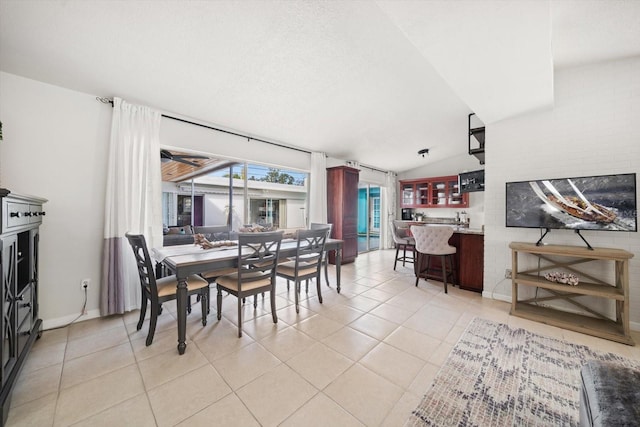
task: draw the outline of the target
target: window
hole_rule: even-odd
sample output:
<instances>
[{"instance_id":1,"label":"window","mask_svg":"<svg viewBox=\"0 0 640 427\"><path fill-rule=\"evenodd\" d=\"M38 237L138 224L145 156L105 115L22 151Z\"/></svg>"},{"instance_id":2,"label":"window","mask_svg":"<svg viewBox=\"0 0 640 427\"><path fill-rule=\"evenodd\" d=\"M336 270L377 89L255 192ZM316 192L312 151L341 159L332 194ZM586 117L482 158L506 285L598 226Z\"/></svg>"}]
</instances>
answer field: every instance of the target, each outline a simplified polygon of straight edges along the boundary
<instances>
[{"instance_id":1,"label":"window","mask_svg":"<svg viewBox=\"0 0 640 427\"><path fill-rule=\"evenodd\" d=\"M202 196L203 200L201 209L197 204L192 205L194 210L202 209L203 225L215 225L226 224L231 210L233 230L237 230L245 224L270 225L279 228L307 228L307 193L308 173L252 163L236 163L194 179L194 197ZM190 181L177 184L177 193L189 198L192 191ZM165 210L172 208L171 203L163 203L163 218L168 219L173 216ZM232 197L228 197L230 187L232 191ZM229 180L232 176L231 188ZM168 201L170 196L163 198Z\"/></svg>"}]
</instances>

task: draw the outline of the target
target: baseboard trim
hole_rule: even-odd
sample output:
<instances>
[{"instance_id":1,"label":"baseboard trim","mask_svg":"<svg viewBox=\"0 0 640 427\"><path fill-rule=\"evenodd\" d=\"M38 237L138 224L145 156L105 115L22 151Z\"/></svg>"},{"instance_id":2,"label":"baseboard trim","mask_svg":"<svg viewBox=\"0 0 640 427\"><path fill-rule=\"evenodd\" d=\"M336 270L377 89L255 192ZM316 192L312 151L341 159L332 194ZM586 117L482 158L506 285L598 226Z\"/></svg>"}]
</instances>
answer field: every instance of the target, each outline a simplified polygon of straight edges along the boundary
<instances>
[{"instance_id":1,"label":"baseboard trim","mask_svg":"<svg viewBox=\"0 0 640 427\"><path fill-rule=\"evenodd\" d=\"M66 326L72 322L77 323L88 320L101 317L99 309L88 310L87 314L79 317L77 314L51 319L43 320L43 330L46 330L58 328Z\"/></svg>"},{"instance_id":2,"label":"baseboard trim","mask_svg":"<svg viewBox=\"0 0 640 427\"><path fill-rule=\"evenodd\" d=\"M488 291L483 291L482 295L484 299L485 298L503 301L506 302L511 303L512 301L511 295L499 294L492 293ZM640 331L640 322L636 322L630 321L629 326L630 330L635 331ZM575 313L584 314L577 311L569 311Z\"/></svg>"}]
</instances>

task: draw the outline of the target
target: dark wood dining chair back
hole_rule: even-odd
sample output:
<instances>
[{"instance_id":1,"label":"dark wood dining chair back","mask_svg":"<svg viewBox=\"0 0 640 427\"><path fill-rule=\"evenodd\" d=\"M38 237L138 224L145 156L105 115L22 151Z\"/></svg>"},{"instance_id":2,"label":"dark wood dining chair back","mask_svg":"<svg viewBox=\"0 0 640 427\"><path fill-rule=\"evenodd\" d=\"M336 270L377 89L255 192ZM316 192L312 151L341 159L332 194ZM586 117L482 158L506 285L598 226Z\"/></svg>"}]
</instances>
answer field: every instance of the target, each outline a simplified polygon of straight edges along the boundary
<instances>
[{"instance_id":1,"label":"dark wood dining chair back","mask_svg":"<svg viewBox=\"0 0 640 427\"><path fill-rule=\"evenodd\" d=\"M321 270L323 263L326 240L328 234L326 228L322 228L315 230L297 230L297 250L295 259L278 265L277 275L295 283L295 304L296 312L299 313L299 299L300 285L303 280L307 281L311 279L316 279L318 300L322 303L321 284Z\"/></svg>"},{"instance_id":2,"label":"dark wood dining chair back","mask_svg":"<svg viewBox=\"0 0 640 427\"><path fill-rule=\"evenodd\" d=\"M149 330L146 341L147 347L152 343L158 318L161 312L161 303L176 299L177 279L175 274L157 279L156 278L144 235L127 233L126 236L134 254L141 286L141 306L140 317L137 326L137 330L141 329L145 319L148 301L150 301L151 311ZM209 303L208 298L208 281L196 275L192 275L187 278L187 295L199 294L202 305L202 324L206 327Z\"/></svg>"},{"instance_id":3,"label":"dark wood dining chair back","mask_svg":"<svg viewBox=\"0 0 640 427\"><path fill-rule=\"evenodd\" d=\"M275 300L276 271L282 237L282 231L270 232L238 233L238 246L237 269L234 273L216 278L217 292L217 319L221 320L222 290L236 296L238 300L238 336L242 337L242 300L249 296L270 292L271 309L273 322L277 323Z\"/></svg>"}]
</instances>

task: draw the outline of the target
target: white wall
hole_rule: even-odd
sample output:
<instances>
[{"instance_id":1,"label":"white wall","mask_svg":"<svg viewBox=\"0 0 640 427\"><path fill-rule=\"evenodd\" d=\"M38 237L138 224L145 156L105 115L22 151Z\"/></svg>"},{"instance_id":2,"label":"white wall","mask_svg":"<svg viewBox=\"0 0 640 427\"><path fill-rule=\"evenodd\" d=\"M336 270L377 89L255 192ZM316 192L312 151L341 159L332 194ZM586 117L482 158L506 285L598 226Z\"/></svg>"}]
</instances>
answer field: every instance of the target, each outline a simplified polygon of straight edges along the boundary
<instances>
[{"instance_id":1,"label":"white wall","mask_svg":"<svg viewBox=\"0 0 640 427\"><path fill-rule=\"evenodd\" d=\"M41 227L40 250L40 316L45 320L45 327L64 323L73 319L82 311L83 295L80 286L81 278L91 278L87 307L91 315L97 315L98 309L104 215L104 195L106 180L106 161L111 119L111 108L96 101L95 96L72 91L5 73L0 72L0 119L3 123L4 141L0 142L0 185L13 192L40 196L49 200L44 207L47 214Z\"/></svg>"},{"instance_id":2,"label":"white wall","mask_svg":"<svg viewBox=\"0 0 640 427\"><path fill-rule=\"evenodd\" d=\"M539 237L538 230L505 228L505 182L533 179L624 173L640 173L640 141L638 135L640 111L640 57L627 60L557 71L555 77L555 106L553 110L530 114L488 126L486 130L485 253L484 286L485 294L510 299L512 282L504 279L504 270L511 267L511 254L507 244L512 241L535 242ZM636 254L630 263L631 291L631 305L630 316L633 329L640 329L640 238L636 232L583 232L592 246L620 248ZM554 230L545 238L545 242L582 246L582 241L570 230Z\"/></svg>"},{"instance_id":3,"label":"white wall","mask_svg":"<svg viewBox=\"0 0 640 427\"><path fill-rule=\"evenodd\" d=\"M41 228L40 277L40 315L46 328L59 326L76 318L81 311L84 298L79 283L84 278L91 278L87 307L89 314L86 318L99 316L99 290L101 275L104 216L104 195L112 110L110 106L96 101L94 95L77 92L0 71L0 119L3 123L3 140L0 144L0 186L17 193L36 195L50 200L45 206L47 215ZM309 158L308 154L240 138L169 120L162 119L161 144L298 169L309 170Z\"/></svg>"},{"instance_id":4,"label":"white wall","mask_svg":"<svg viewBox=\"0 0 640 427\"><path fill-rule=\"evenodd\" d=\"M306 219L307 213L306 200L302 200L288 199L286 205L286 228L306 228Z\"/></svg>"},{"instance_id":5,"label":"white wall","mask_svg":"<svg viewBox=\"0 0 640 427\"><path fill-rule=\"evenodd\" d=\"M384 186L386 181L386 173L375 170L365 166L359 166L358 169L360 170L359 177L359 181L377 185ZM326 166L327 168L332 167L343 166L347 166L346 161L344 160L328 157Z\"/></svg>"},{"instance_id":6,"label":"white wall","mask_svg":"<svg viewBox=\"0 0 640 427\"><path fill-rule=\"evenodd\" d=\"M224 198L217 195L205 194L204 197L204 219L203 224L208 225L223 225L227 223L227 214L225 210L228 205L228 196ZM234 205L241 203L238 210L242 211L243 207L243 202L234 198ZM236 224L234 217L234 223Z\"/></svg>"}]
</instances>

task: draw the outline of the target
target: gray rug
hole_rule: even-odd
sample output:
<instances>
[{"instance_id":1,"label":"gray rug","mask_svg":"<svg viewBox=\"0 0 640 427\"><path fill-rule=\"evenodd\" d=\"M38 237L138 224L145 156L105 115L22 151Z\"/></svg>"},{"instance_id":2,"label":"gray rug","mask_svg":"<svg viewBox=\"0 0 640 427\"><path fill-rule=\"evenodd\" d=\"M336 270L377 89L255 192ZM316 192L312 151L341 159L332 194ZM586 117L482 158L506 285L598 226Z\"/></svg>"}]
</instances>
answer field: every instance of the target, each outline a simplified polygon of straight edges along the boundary
<instances>
[{"instance_id":1,"label":"gray rug","mask_svg":"<svg viewBox=\"0 0 640 427\"><path fill-rule=\"evenodd\" d=\"M521 329L513 329L506 325L476 318L471 323L449 355L420 404L412 413L404 426L468 426L577 425L579 415L580 367L588 360L602 360L615 362L628 366L640 368L640 362L624 358L615 354L596 351L586 346L573 344L553 338L543 336Z\"/></svg>"}]
</instances>

